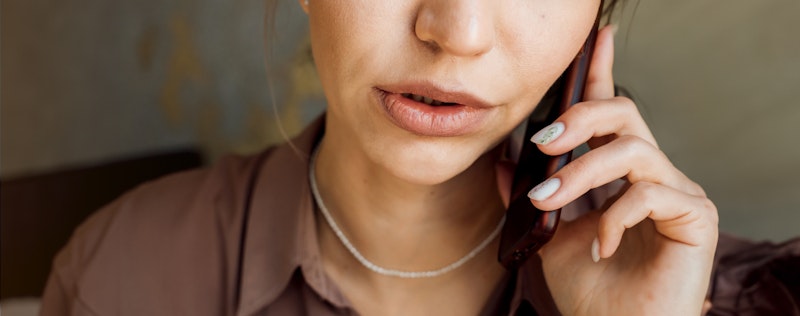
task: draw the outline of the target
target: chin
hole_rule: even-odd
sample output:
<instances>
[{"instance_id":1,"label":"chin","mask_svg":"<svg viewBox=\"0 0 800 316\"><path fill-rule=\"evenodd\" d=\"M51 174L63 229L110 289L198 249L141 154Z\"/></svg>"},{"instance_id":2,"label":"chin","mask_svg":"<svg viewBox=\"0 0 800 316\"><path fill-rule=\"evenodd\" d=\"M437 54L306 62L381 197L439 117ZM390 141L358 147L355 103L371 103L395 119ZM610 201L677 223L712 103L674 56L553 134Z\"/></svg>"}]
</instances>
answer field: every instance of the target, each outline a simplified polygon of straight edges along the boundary
<instances>
[{"instance_id":1,"label":"chin","mask_svg":"<svg viewBox=\"0 0 800 316\"><path fill-rule=\"evenodd\" d=\"M433 186L442 184L458 176L473 165L484 152L473 149L459 148L439 145L432 148L423 148L427 146L397 148L395 152L384 156L382 165L393 175L411 184Z\"/></svg>"}]
</instances>

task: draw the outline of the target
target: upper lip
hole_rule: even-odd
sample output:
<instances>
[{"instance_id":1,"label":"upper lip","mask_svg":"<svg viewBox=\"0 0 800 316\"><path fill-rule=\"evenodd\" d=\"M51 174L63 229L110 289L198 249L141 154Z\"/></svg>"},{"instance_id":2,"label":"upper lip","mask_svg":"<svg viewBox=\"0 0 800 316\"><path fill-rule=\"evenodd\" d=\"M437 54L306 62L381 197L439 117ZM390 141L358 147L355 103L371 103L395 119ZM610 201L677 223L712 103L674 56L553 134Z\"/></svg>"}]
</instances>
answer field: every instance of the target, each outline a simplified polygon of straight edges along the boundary
<instances>
[{"instance_id":1,"label":"upper lip","mask_svg":"<svg viewBox=\"0 0 800 316\"><path fill-rule=\"evenodd\" d=\"M446 103L454 103L471 107L480 108L487 108L492 107L492 104L476 96L458 89L447 89L433 83L425 82L421 83L403 83L376 87L380 90L391 93L400 94L408 93L426 97Z\"/></svg>"}]
</instances>

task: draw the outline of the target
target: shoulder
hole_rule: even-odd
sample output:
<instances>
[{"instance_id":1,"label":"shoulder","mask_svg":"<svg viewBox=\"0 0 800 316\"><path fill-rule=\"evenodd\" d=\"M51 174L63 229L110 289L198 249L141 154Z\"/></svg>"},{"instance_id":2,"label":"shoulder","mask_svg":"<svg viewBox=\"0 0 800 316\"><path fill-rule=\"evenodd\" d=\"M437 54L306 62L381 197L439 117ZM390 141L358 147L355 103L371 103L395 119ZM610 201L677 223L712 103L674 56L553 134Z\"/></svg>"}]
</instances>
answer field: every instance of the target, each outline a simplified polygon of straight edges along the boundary
<instances>
[{"instance_id":1,"label":"shoulder","mask_svg":"<svg viewBox=\"0 0 800 316\"><path fill-rule=\"evenodd\" d=\"M231 156L222 159L211 167L182 172L170 175L145 183L125 194L92 216L76 230L73 239L78 238L85 234L102 234L100 240L129 240L146 241L153 236L178 236L182 234L190 234L200 230L209 233L209 225L215 226L214 230L226 230L228 226L235 225L234 220L241 212L240 207L247 188L250 177L256 170L260 155L243 157ZM192 242L192 240L153 240L153 247L170 243ZM218 221L222 223L210 223Z\"/></svg>"},{"instance_id":2,"label":"shoulder","mask_svg":"<svg viewBox=\"0 0 800 316\"><path fill-rule=\"evenodd\" d=\"M240 213L242 204L252 178L257 172L263 156L268 154L269 150L250 156L227 156L210 167L173 174L144 184L126 194L113 203L114 206L100 211L113 213L116 220L113 224L124 225L131 229L146 228L135 225L140 222L147 224L146 230L151 233L155 230L168 234L181 232L175 228L194 227L207 219L221 219L224 225L232 224L230 219ZM92 226L88 220L85 226Z\"/></svg>"},{"instance_id":3,"label":"shoulder","mask_svg":"<svg viewBox=\"0 0 800 316\"><path fill-rule=\"evenodd\" d=\"M109 204L88 219L76 230L68 243L55 258L43 299L41 315L84 314L179 315L210 315L233 314L236 308L241 257L245 232L279 231L289 221L296 220L296 203L306 195L302 174L306 172L309 153L322 134L324 127L323 115L292 141L248 157L227 157L209 168L174 174L142 185ZM246 230L246 224L258 222L259 229ZM257 246L264 244L262 239L252 238ZM260 249L257 258L265 257L264 249ZM256 269L262 272L265 265L258 265ZM287 247L276 247L276 252Z\"/></svg>"},{"instance_id":4,"label":"shoulder","mask_svg":"<svg viewBox=\"0 0 800 316\"><path fill-rule=\"evenodd\" d=\"M47 309L48 299L70 305L61 309L75 309L75 304L81 304L83 309L103 314L126 304L133 304L139 307L129 309L147 314L160 306L179 306L178 301L194 302L196 306L218 312L226 291L232 285L230 281L235 273L241 233L244 200L253 174L257 173L259 165L271 149L259 154L245 157L231 156L222 159L211 167L172 174L144 184L130 191L92 215L76 229L68 243L55 258L45 294L43 307ZM173 310L178 313L193 312L185 310ZM168 297L175 299L169 303L163 300ZM198 285L191 288L187 284Z\"/></svg>"}]
</instances>

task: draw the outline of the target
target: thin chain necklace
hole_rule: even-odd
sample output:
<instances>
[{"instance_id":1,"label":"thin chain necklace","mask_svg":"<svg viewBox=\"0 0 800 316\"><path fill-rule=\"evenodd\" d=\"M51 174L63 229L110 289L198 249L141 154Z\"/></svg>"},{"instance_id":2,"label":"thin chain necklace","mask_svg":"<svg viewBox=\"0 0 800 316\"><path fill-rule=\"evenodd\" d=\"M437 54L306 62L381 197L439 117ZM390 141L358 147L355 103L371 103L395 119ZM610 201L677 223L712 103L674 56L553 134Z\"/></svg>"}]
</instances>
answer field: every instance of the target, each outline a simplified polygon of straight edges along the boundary
<instances>
[{"instance_id":1,"label":"thin chain necklace","mask_svg":"<svg viewBox=\"0 0 800 316\"><path fill-rule=\"evenodd\" d=\"M356 259L365 267L374 272L382 275L403 278L430 278L440 276L458 268L474 257L479 253L493 240L497 237L505 221L504 215L496 227L490 235L465 256L454 262L446 266L436 270L424 271L406 271L384 268L373 263L367 259L356 249L338 226L324 204L319 192L315 174L316 160L318 153L318 146L312 154L310 161L309 180L313 196L326 221L341 242Z\"/></svg>"}]
</instances>

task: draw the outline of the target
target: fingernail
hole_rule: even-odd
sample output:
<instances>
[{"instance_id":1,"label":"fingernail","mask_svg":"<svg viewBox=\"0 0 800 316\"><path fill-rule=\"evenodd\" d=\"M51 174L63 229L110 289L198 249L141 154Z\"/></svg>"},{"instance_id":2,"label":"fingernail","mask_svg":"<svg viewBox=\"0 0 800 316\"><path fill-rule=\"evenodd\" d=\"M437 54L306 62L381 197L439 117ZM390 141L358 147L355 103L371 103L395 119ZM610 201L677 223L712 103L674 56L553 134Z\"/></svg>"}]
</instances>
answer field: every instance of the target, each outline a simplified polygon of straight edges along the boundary
<instances>
[{"instance_id":1,"label":"fingernail","mask_svg":"<svg viewBox=\"0 0 800 316\"><path fill-rule=\"evenodd\" d=\"M559 137L563 133L565 129L565 125L560 122L556 122L542 129L532 136L530 140L534 143L538 144L545 145L553 141Z\"/></svg>"},{"instance_id":2,"label":"fingernail","mask_svg":"<svg viewBox=\"0 0 800 316\"><path fill-rule=\"evenodd\" d=\"M591 250L591 255L593 262L597 263L600 259L599 248L599 241L597 237L595 237L592 243Z\"/></svg>"},{"instance_id":3,"label":"fingernail","mask_svg":"<svg viewBox=\"0 0 800 316\"><path fill-rule=\"evenodd\" d=\"M560 179L556 178L551 178L539 184L529 191L528 196L529 198L537 201L541 201L546 199L553 195L560 187L561 183Z\"/></svg>"}]
</instances>

